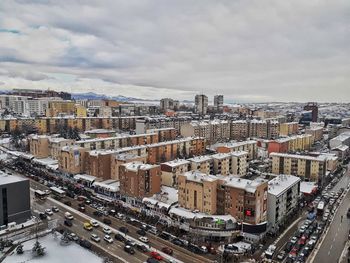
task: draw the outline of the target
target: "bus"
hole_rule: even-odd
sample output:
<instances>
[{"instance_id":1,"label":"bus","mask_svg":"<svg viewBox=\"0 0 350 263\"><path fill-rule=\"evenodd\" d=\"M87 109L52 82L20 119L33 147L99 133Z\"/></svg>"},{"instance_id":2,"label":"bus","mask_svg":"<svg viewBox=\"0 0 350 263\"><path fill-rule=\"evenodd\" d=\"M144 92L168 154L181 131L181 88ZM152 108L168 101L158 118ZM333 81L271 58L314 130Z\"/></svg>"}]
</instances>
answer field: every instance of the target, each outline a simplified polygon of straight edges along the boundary
<instances>
[{"instance_id":1,"label":"bus","mask_svg":"<svg viewBox=\"0 0 350 263\"><path fill-rule=\"evenodd\" d=\"M65 197L66 193L65 191L57 187L50 187L50 191L51 190L53 195L60 198Z\"/></svg>"},{"instance_id":2,"label":"bus","mask_svg":"<svg viewBox=\"0 0 350 263\"><path fill-rule=\"evenodd\" d=\"M35 190L35 191L34 193L36 198L41 200L45 200L47 196L46 192L39 190Z\"/></svg>"},{"instance_id":3,"label":"bus","mask_svg":"<svg viewBox=\"0 0 350 263\"><path fill-rule=\"evenodd\" d=\"M320 201L317 206L317 215L321 215L322 217L323 213L325 204L323 201Z\"/></svg>"}]
</instances>

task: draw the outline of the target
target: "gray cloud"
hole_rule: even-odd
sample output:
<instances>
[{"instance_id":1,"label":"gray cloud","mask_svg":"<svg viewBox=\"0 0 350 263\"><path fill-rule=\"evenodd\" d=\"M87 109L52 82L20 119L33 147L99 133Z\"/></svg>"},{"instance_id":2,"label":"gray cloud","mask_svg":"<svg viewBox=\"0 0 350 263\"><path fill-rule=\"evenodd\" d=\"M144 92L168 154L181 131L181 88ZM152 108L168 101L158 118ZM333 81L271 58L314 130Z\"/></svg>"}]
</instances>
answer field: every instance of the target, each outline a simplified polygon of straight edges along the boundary
<instances>
[{"instance_id":1,"label":"gray cloud","mask_svg":"<svg viewBox=\"0 0 350 263\"><path fill-rule=\"evenodd\" d=\"M228 100L321 101L335 101L350 97L350 63L348 59L350 54L350 27L350 2L346 0L291 1L266 0L238 1L192 1L184 0L174 1L138 0L122 1L111 0L107 1L16 1L4 0L0 12L0 69L8 71L7 75L2 74L0 80L5 83L2 88L17 86L48 87L85 92L89 88L114 95L141 96L148 98L159 98L165 96L172 96L182 99L190 99L198 92L204 92L211 96L222 92ZM76 78L64 79L65 74L72 75ZM48 77L58 73L63 75L54 78Z\"/></svg>"}]
</instances>

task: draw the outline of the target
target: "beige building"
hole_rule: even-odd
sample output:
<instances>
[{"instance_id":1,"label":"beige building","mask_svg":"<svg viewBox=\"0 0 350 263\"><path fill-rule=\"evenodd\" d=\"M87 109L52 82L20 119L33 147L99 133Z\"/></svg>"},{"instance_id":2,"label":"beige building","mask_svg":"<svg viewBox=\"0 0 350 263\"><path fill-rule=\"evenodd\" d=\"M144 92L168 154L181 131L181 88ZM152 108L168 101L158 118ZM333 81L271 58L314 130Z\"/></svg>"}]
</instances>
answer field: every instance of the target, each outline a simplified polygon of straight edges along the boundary
<instances>
[{"instance_id":1,"label":"beige building","mask_svg":"<svg viewBox=\"0 0 350 263\"><path fill-rule=\"evenodd\" d=\"M161 164L162 178L162 185L164 185L177 188L178 186L178 176L183 174L189 170L190 165L190 161L182 159L175 159L175 160L167 162L165 162Z\"/></svg>"},{"instance_id":2,"label":"beige building","mask_svg":"<svg viewBox=\"0 0 350 263\"><path fill-rule=\"evenodd\" d=\"M209 214L217 214L217 192L218 178L214 176L201 173L197 171L191 171L178 176L178 200L180 206L190 210L196 210Z\"/></svg>"},{"instance_id":3,"label":"beige building","mask_svg":"<svg viewBox=\"0 0 350 263\"><path fill-rule=\"evenodd\" d=\"M49 157L50 154L49 149L49 138L51 137L44 135L33 135L29 137L29 145L30 153L36 157L37 158L45 158Z\"/></svg>"},{"instance_id":4,"label":"beige building","mask_svg":"<svg viewBox=\"0 0 350 263\"><path fill-rule=\"evenodd\" d=\"M257 158L258 149L257 148L257 141L253 140L247 140L249 141L237 142L231 142L223 144L219 144L215 147L217 152L220 153L227 153L231 152L244 151L248 152L248 160L252 160Z\"/></svg>"},{"instance_id":5,"label":"beige building","mask_svg":"<svg viewBox=\"0 0 350 263\"><path fill-rule=\"evenodd\" d=\"M81 147L75 146L64 146L66 147L62 147L59 156L58 161L59 165L59 169L64 172L70 174L80 174L85 172L85 160L87 149Z\"/></svg>"},{"instance_id":6,"label":"beige building","mask_svg":"<svg viewBox=\"0 0 350 263\"><path fill-rule=\"evenodd\" d=\"M216 175L228 175L230 174L231 162L231 155L228 153L216 153L218 154L211 155L211 156L213 160L213 174Z\"/></svg>"},{"instance_id":7,"label":"beige building","mask_svg":"<svg viewBox=\"0 0 350 263\"><path fill-rule=\"evenodd\" d=\"M231 158L230 173L237 176L242 177L247 175L248 165L247 161L248 157L248 152L244 151L238 151L236 152L231 152L230 155Z\"/></svg>"},{"instance_id":8,"label":"beige building","mask_svg":"<svg viewBox=\"0 0 350 263\"><path fill-rule=\"evenodd\" d=\"M308 134L312 135L315 141L318 141L323 139L323 127L311 127L307 129L306 128L305 133Z\"/></svg>"},{"instance_id":9,"label":"beige building","mask_svg":"<svg viewBox=\"0 0 350 263\"><path fill-rule=\"evenodd\" d=\"M203 156L197 156L193 158L188 159L189 162L190 160L190 170L193 171L200 171L201 173L208 174L213 174L214 172L214 164L213 159L211 156L207 155Z\"/></svg>"},{"instance_id":10,"label":"beige building","mask_svg":"<svg viewBox=\"0 0 350 263\"><path fill-rule=\"evenodd\" d=\"M246 140L249 136L249 125L247 121L245 120L235 120L237 121L232 121L231 123L230 138L234 140Z\"/></svg>"},{"instance_id":11,"label":"beige building","mask_svg":"<svg viewBox=\"0 0 350 263\"><path fill-rule=\"evenodd\" d=\"M281 123L279 129L279 135L282 136L289 136L294 135L298 133L298 122L288 122L286 123Z\"/></svg>"},{"instance_id":12,"label":"beige building","mask_svg":"<svg viewBox=\"0 0 350 263\"><path fill-rule=\"evenodd\" d=\"M272 173L277 174L286 174L298 176L304 179L304 180L308 180L317 182L323 179L326 172L326 156L321 156L315 157L303 155L297 155L278 153L271 153L270 156L272 159Z\"/></svg>"},{"instance_id":13,"label":"beige building","mask_svg":"<svg viewBox=\"0 0 350 263\"><path fill-rule=\"evenodd\" d=\"M63 137L51 137L49 140L49 147L50 157L57 160L58 159L60 154L61 148L67 146L71 146L74 144L74 140L62 138Z\"/></svg>"}]
</instances>

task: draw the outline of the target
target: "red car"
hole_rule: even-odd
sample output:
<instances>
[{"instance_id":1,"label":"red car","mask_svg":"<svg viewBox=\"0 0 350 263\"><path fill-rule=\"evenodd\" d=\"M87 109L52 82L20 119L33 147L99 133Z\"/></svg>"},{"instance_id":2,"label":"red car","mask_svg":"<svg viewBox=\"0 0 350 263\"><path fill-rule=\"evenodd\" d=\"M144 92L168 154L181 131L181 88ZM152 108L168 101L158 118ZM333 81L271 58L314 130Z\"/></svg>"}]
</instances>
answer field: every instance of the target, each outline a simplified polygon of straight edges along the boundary
<instances>
[{"instance_id":1,"label":"red car","mask_svg":"<svg viewBox=\"0 0 350 263\"><path fill-rule=\"evenodd\" d=\"M304 236L302 236L299 240L298 244L299 243L301 245L305 245L307 240L308 239Z\"/></svg>"},{"instance_id":2,"label":"red car","mask_svg":"<svg viewBox=\"0 0 350 263\"><path fill-rule=\"evenodd\" d=\"M167 247L163 247L161 250L163 251L161 252L167 253L165 254L172 255L173 254L173 250L172 249Z\"/></svg>"},{"instance_id":3,"label":"red car","mask_svg":"<svg viewBox=\"0 0 350 263\"><path fill-rule=\"evenodd\" d=\"M150 254L152 258L153 258L160 261L164 259L163 258L158 252L154 251L153 250Z\"/></svg>"}]
</instances>

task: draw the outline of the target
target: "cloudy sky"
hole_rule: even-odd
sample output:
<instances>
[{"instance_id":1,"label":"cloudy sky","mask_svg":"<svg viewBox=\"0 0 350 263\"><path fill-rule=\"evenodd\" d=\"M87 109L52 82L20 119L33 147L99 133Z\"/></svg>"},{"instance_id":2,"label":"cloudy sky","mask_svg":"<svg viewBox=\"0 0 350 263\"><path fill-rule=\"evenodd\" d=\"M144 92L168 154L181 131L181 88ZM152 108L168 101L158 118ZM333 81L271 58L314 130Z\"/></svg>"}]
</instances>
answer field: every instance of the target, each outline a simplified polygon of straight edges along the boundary
<instances>
[{"instance_id":1,"label":"cloudy sky","mask_svg":"<svg viewBox=\"0 0 350 263\"><path fill-rule=\"evenodd\" d=\"M196 93L206 93L210 98L215 94L225 94L225 101L350 101L350 0L295 0L291 1L271 0L229 0L225 1L187 0L112 0L108 1L100 0L0 0L0 89L21 88L49 88L71 92L95 92L110 95L121 95L147 98L173 97L180 99L192 99Z\"/></svg>"}]
</instances>

